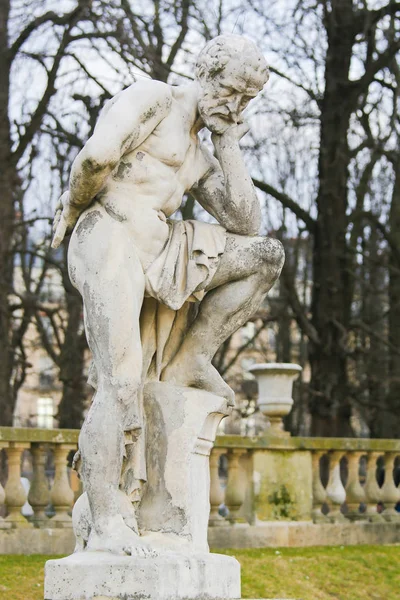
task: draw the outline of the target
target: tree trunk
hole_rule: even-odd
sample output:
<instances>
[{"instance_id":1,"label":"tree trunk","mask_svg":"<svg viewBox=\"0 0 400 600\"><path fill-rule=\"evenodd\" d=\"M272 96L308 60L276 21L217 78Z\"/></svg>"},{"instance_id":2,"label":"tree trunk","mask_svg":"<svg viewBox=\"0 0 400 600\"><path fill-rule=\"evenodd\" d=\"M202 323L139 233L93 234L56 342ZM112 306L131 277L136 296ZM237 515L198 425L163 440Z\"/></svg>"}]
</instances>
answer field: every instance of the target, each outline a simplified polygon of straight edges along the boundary
<instances>
[{"instance_id":1,"label":"tree trunk","mask_svg":"<svg viewBox=\"0 0 400 600\"><path fill-rule=\"evenodd\" d=\"M385 422L385 437L390 438L398 438L400 435L400 382L400 263L395 253L391 251L389 257L389 332L390 353L389 364L389 391L386 401ZM395 164L396 175L390 211L390 225L391 235L398 249L400 249L400 164Z\"/></svg>"},{"instance_id":2,"label":"tree trunk","mask_svg":"<svg viewBox=\"0 0 400 600\"><path fill-rule=\"evenodd\" d=\"M10 133L10 124L8 114L9 92L10 81L9 79L10 69L8 45L8 19L10 6L8 0L1 0L0 5L0 166L0 188L1 192L0 203L0 425L12 425L13 414L15 401L11 385L11 378L13 367L13 354L10 342L11 328L11 317L8 300L12 285L12 256L11 249L14 217L13 198L13 191L18 182L15 166L12 159Z\"/></svg>"},{"instance_id":3,"label":"tree trunk","mask_svg":"<svg viewBox=\"0 0 400 600\"><path fill-rule=\"evenodd\" d=\"M354 38L352 26L352 0L336 0L326 18L328 41L325 76L325 92L321 109L321 121L319 167L320 186L317 198L318 214L314 244L313 266L314 278L312 305L312 322L319 335L319 344L310 343L310 361L312 373L310 407L312 418L311 435L335 436L352 435L350 424L351 408L348 385L346 350L346 339L350 316L351 300L348 294L348 255L346 241L347 221L346 217L349 156L347 136L351 112L350 94L348 76Z\"/></svg>"},{"instance_id":4,"label":"tree trunk","mask_svg":"<svg viewBox=\"0 0 400 600\"><path fill-rule=\"evenodd\" d=\"M368 424L372 438L386 438L388 415L385 410L385 401L388 373L387 365L388 361L387 345L382 338L382 333L386 330L384 316L387 299L384 294L385 282L385 273L382 267L382 259L379 255L379 237L376 228L371 228L368 244L369 250L369 259L368 278L364 295L365 315L362 320L367 324L370 331L369 348L366 358L366 376L368 384L368 393L369 415Z\"/></svg>"},{"instance_id":5,"label":"tree trunk","mask_svg":"<svg viewBox=\"0 0 400 600\"><path fill-rule=\"evenodd\" d=\"M63 392L61 401L58 408L59 428L67 428L80 429L83 419L83 415L86 404L86 397L84 373L84 354L86 347L85 333L82 330L82 301L79 296L72 294L66 293L68 316L68 323L63 344L61 350L59 363L60 369L60 379L63 384Z\"/></svg>"}]
</instances>

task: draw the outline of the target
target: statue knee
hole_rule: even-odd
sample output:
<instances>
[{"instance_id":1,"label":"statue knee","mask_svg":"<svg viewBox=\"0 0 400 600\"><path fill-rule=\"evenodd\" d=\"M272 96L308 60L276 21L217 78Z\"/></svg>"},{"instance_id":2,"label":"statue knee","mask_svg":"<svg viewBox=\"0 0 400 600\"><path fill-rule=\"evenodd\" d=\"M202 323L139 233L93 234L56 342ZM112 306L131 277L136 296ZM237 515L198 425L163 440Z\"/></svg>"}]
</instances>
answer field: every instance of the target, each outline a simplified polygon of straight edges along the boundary
<instances>
[{"instance_id":1,"label":"statue knee","mask_svg":"<svg viewBox=\"0 0 400 600\"><path fill-rule=\"evenodd\" d=\"M100 373L96 393L89 414L90 418L86 418L81 430L81 438L90 437L93 432L114 430L118 433L126 419L126 415L130 412L134 413L137 407L138 393L141 386L141 374L135 372L133 368L130 373L125 370L121 372L114 372L112 375L108 374ZM109 414L113 414L115 418L110 421Z\"/></svg>"},{"instance_id":2,"label":"statue knee","mask_svg":"<svg viewBox=\"0 0 400 600\"><path fill-rule=\"evenodd\" d=\"M264 238L262 244L262 265L261 272L263 277L269 281L275 281L279 276L285 260L285 252L282 244L279 240L272 238Z\"/></svg>"},{"instance_id":3,"label":"statue knee","mask_svg":"<svg viewBox=\"0 0 400 600\"><path fill-rule=\"evenodd\" d=\"M141 376L134 373L128 373L123 373L117 374L112 377L110 382L117 402L124 407L131 404L136 398L141 385Z\"/></svg>"}]
</instances>

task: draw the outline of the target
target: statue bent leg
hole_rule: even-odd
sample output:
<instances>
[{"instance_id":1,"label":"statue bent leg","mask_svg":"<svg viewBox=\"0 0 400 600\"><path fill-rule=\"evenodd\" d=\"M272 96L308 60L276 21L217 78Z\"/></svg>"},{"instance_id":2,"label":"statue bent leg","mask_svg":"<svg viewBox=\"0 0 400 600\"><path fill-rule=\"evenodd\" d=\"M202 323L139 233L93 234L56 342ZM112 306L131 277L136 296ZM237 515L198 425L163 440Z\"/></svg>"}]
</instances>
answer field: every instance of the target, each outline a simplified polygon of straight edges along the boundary
<instances>
[{"instance_id":1,"label":"statue bent leg","mask_svg":"<svg viewBox=\"0 0 400 600\"><path fill-rule=\"evenodd\" d=\"M163 372L162 379L179 385L199 387L226 398L233 403L234 394L210 362L223 342L240 327L246 323L259 307L262 301L280 274L284 261L284 252L282 244L277 239L257 237L246 237L228 233L225 250L213 279L209 286L209 290L200 305L199 312L176 355Z\"/></svg>"},{"instance_id":2,"label":"statue bent leg","mask_svg":"<svg viewBox=\"0 0 400 600\"><path fill-rule=\"evenodd\" d=\"M85 309L85 325L89 346L92 351L98 378L97 390L79 436L79 446L81 457L80 473L84 484L90 509L91 525L87 545L88 550L110 551L114 553L144 555L153 553L140 538L135 527L134 507L128 502L123 502L123 493L119 488L124 451L124 432L128 430L139 430L142 425L139 416L138 396L141 385L142 357L139 324L139 318L144 292L144 277L140 262L123 226L104 216L98 211L100 216L88 236L87 232L90 222L86 224L86 229L77 227L72 237L69 252L69 262L71 278L83 297Z\"/></svg>"}]
</instances>

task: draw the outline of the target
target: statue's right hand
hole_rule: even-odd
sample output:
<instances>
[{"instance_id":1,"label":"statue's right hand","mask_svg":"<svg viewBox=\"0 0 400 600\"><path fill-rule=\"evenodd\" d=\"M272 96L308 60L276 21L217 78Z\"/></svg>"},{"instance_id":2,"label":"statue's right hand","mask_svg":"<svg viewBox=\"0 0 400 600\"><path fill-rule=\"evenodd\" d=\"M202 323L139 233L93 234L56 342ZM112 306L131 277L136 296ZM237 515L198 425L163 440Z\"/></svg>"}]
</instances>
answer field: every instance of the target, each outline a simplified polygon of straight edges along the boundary
<instances>
[{"instance_id":1,"label":"statue's right hand","mask_svg":"<svg viewBox=\"0 0 400 600\"><path fill-rule=\"evenodd\" d=\"M56 211L53 223L53 228L54 236L51 244L52 248L58 248L62 242L67 232L72 231L80 215L81 209L72 206L69 202L69 192L65 192L61 197L58 204L57 203Z\"/></svg>"}]
</instances>

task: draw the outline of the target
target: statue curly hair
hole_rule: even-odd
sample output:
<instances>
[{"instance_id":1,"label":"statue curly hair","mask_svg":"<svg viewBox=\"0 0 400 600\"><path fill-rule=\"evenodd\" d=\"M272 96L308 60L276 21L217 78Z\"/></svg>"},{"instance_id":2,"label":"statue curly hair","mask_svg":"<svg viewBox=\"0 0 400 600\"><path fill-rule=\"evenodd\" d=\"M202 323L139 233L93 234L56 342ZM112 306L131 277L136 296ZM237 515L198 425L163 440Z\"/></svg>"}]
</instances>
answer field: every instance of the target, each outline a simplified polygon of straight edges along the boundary
<instances>
[{"instance_id":1,"label":"statue curly hair","mask_svg":"<svg viewBox=\"0 0 400 600\"><path fill-rule=\"evenodd\" d=\"M245 37L233 34L219 35L207 44L200 53L197 60L195 74L198 79L210 80L223 71L227 64L234 58L239 58L244 69L249 68L259 74L267 83L269 76L269 70L265 58L254 43Z\"/></svg>"}]
</instances>

